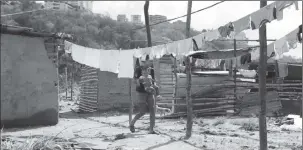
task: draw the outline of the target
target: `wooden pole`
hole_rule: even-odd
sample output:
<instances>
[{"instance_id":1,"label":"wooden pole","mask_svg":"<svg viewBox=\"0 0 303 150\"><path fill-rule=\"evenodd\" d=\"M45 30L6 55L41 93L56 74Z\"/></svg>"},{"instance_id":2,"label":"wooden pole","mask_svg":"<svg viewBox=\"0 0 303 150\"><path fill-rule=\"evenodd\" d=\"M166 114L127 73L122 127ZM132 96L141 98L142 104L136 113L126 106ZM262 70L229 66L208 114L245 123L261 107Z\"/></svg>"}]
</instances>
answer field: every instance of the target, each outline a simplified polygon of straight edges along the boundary
<instances>
[{"instance_id":1,"label":"wooden pole","mask_svg":"<svg viewBox=\"0 0 303 150\"><path fill-rule=\"evenodd\" d=\"M73 101L73 79L74 81L73 75L73 71L72 71L74 68L74 64L72 61L71 75L71 101Z\"/></svg>"},{"instance_id":2,"label":"wooden pole","mask_svg":"<svg viewBox=\"0 0 303 150\"><path fill-rule=\"evenodd\" d=\"M144 9L145 23L146 28L147 36L148 47L151 47L152 46L151 37L149 22L149 11L148 13L149 7L149 0L146 0L145 2Z\"/></svg>"},{"instance_id":3,"label":"wooden pole","mask_svg":"<svg viewBox=\"0 0 303 150\"><path fill-rule=\"evenodd\" d=\"M235 78L237 78L236 74L237 76L236 72L237 73L236 71L237 67L237 63L235 62L237 62L236 53L237 46L236 43L236 39L234 39L234 56L236 61L235 61L234 77L234 85L235 83L234 92L234 96L237 100L237 89L236 91L237 87L237 79ZM235 112L235 107L234 110Z\"/></svg>"},{"instance_id":4,"label":"wooden pole","mask_svg":"<svg viewBox=\"0 0 303 150\"><path fill-rule=\"evenodd\" d=\"M301 115L302 123L302 145L303 143L303 49L302 51L302 59L301 57L302 61L302 82L301 80L302 84L302 93L301 100L302 98L301 103L301 109L302 117ZM299 35L300 37L301 32L298 33ZM301 41L301 45L303 40L301 39L300 43ZM302 25L301 27L301 31L302 31Z\"/></svg>"},{"instance_id":5,"label":"wooden pole","mask_svg":"<svg viewBox=\"0 0 303 150\"><path fill-rule=\"evenodd\" d=\"M65 80L66 90L65 88L66 92L66 101L68 97L68 79L67 75L68 77L67 70L67 65L65 68Z\"/></svg>"},{"instance_id":6,"label":"wooden pole","mask_svg":"<svg viewBox=\"0 0 303 150\"><path fill-rule=\"evenodd\" d=\"M266 116L266 83L267 55L267 41L266 28L266 24L264 23L259 29L260 56L259 69L259 94L261 109L259 117L259 126L260 146L260 150L267 150L267 135ZM265 0L261 0L260 3L260 8L264 7L267 5L267 1Z\"/></svg>"},{"instance_id":7,"label":"wooden pole","mask_svg":"<svg viewBox=\"0 0 303 150\"><path fill-rule=\"evenodd\" d=\"M186 130L186 134L185 138L187 139L191 137L192 132L193 118L193 109L191 95L191 66L190 57L186 57L186 67L187 85L187 92L186 96L187 104L187 121ZM190 0L188 2L187 14L186 29L186 35L188 39L190 36L190 29L191 17L192 1Z\"/></svg>"},{"instance_id":8,"label":"wooden pole","mask_svg":"<svg viewBox=\"0 0 303 150\"><path fill-rule=\"evenodd\" d=\"M129 124L130 124L132 120L133 108L132 92L132 85L131 87L132 83L132 79L129 79L129 93L130 101L129 116Z\"/></svg>"},{"instance_id":9,"label":"wooden pole","mask_svg":"<svg viewBox=\"0 0 303 150\"><path fill-rule=\"evenodd\" d=\"M175 82L174 93L174 97L173 104L176 104L177 102L177 98L178 84L177 68L177 60L175 56L174 59L174 72ZM172 106L172 112L175 113L176 111L175 110L175 106Z\"/></svg>"}]
</instances>

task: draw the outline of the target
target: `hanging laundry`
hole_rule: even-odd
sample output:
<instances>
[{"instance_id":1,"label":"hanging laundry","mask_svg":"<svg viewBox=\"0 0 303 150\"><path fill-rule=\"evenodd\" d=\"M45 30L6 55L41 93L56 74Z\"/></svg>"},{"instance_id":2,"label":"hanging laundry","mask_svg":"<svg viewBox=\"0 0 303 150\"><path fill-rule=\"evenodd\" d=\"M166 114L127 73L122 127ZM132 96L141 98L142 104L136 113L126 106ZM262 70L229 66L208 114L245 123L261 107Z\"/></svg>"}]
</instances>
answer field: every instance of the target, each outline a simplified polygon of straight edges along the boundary
<instances>
[{"instance_id":1,"label":"hanging laundry","mask_svg":"<svg viewBox=\"0 0 303 150\"><path fill-rule=\"evenodd\" d=\"M251 29L251 17L252 16L248 15L244 17L234 22L233 21L234 29L235 34L237 34L245 30L250 29Z\"/></svg>"},{"instance_id":2,"label":"hanging laundry","mask_svg":"<svg viewBox=\"0 0 303 150\"><path fill-rule=\"evenodd\" d=\"M114 73L118 73L119 71L119 50L100 50L100 71L105 71Z\"/></svg>"},{"instance_id":3,"label":"hanging laundry","mask_svg":"<svg viewBox=\"0 0 303 150\"><path fill-rule=\"evenodd\" d=\"M242 56L241 55L240 61L241 65L243 65L251 62L251 54L250 53Z\"/></svg>"},{"instance_id":4,"label":"hanging laundry","mask_svg":"<svg viewBox=\"0 0 303 150\"><path fill-rule=\"evenodd\" d=\"M299 42L302 43L302 35L303 37L302 32L302 25L300 25L298 30L297 37Z\"/></svg>"},{"instance_id":5,"label":"hanging laundry","mask_svg":"<svg viewBox=\"0 0 303 150\"><path fill-rule=\"evenodd\" d=\"M283 10L288 7L294 4L297 11L298 9L299 11L298 5L298 1L277 1L275 2L274 2L276 9L275 16L278 21L282 20L283 18Z\"/></svg>"},{"instance_id":6,"label":"hanging laundry","mask_svg":"<svg viewBox=\"0 0 303 150\"><path fill-rule=\"evenodd\" d=\"M196 59L195 65L200 67L207 68L214 68L212 69L216 68L219 68L221 63L221 59L214 59L210 60L204 59Z\"/></svg>"},{"instance_id":7,"label":"hanging laundry","mask_svg":"<svg viewBox=\"0 0 303 150\"><path fill-rule=\"evenodd\" d=\"M177 57L182 57L186 55L190 52L193 51L193 43L191 38L186 39L182 40L176 42L178 46L177 49Z\"/></svg>"},{"instance_id":8,"label":"hanging laundry","mask_svg":"<svg viewBox=\"0 0 303 150\"><path fill-rule=\"evenodd\" d=\"M271 4L266 6L251 14L251 26L253 30L255 29L259 29L260 26L262 22L267 21L272 22L270 21L274 20L274 11L275 5L276 4L272 3Z\"/></svg>"},{"instance_id":9,"label":"hanging laundry","mask_svg":"<svg viewBox=\"0 0 303 150\"><path fill-rule=\"evenodd\" d=\"M100 66L100 51L101 51L103 50L88 48L86 48L86 52L85 56L84 61L83 63L88 66L96 68L98 68L99 70Z\"/></svg>"},{"instance_id":10,"label":"hanging laundry","mask_svg":"<svg viewBox=\"0 0 303 150\"><path fill-rule=\"evenodd\" d=\"M84 61L86 53L86 47L85 47L78 45L75 44L67 41L65 41L66 50L67 49L71 50L73 60L81 64L84 64Z\"/></svg>"},{"instance_id":11,"label":"hanging laundry","mask_svg":"<svg viewBox=\"0 0 303 150\"><path fill-rule=\"evenodd\" d=\"M272 44L267 45L267 58L270 58L276 55L275 50L275 42L270 43Z\"/></svg>"},{"instance_id":12,"label":"hanging laundry","mask_svg":"<svg viewBox=\"0 0 303 150\"><path fill-rule=\"evenodd\" d=\"M195 40L198 47L199 48L203 47L202 46L203 41L203 37L204 39L203 34L200 34L193 37L194 41Z\"/></svg>"},{"instance_id":13,"label":"hanging laundry","mask_svg":"<svg viewBox=\"0 0 303 150\"><path fill-rule=\"evenodd\" d=\"M230 36L231 31L234 31L234 26L232 22L231 22L227 24L218 28L219 34L220 32L221 37L224 37L225 38Z\"/></svg>"},{"instance_id":14,"label":"hanging laundry","mask_svg":"<svg viewBox=\"0 0 303 150\"><path fill-rule=\"evenodd\" d=\"M204 41L210 41L214 40L219 39L221 35L220 34L219 30L217 29L215 30L213 30L202 33L204 38Z\"/></svg>"},{"instance_id":15,"label":"hanging laundry","mask_svg":"<svg viewBox=\"0 0 303 150\"><path fill-rule=\"evenodd\" d=\"M166 54L167 54L167 49L166 44L162 45L159 45L151 47L150 58L152 59L156 58L159 59Z\"/></svg>"},{"instance_id":16,"label":"hanging laundry","mask_svg":"<svg viewBox=\"0 0 303 150\"><path fill-rule=\"evenodd\" d=\"M174 57L178 54L177 53L178 46L176 42L171 42L173 43L168 43L167 46L167 55L173 55Z\"/></svg>"},{"instance_id":17,"label":"hanging laundry","mask_svg":"<svg viewBox=\"0 0 303 150\"><path fill-rule=\"evenodd\" d=\"M118 78L133 78L134 72L134 56L133 58L135 51L136 50L121 50L119 56L119 69Z\"/></svg>"},{"instance_id":18,"label":"hanging laundry","mask_svg":"<svg viewBox=\"0 0 303 150\"><path fill-rule=\"evenodd\" d=\"M251 59L252 61L256 61L259 60L260 53L260 49L258 48L257 48L251 51Z\"/></svg>"},{"instance_id":19,"label":"hanging laundry","mask_svg":"<svg viewBox=\"0 0 303 150\"><path fill-rule=\"evenodd\" d=\"M274 50L275 48L276 59L278 59L282 57L283 53L285 53L289 51L289 48L288 43L286 39L286 37L284 37L280 39L276 41L275 41L274 45L275 43L275 47Z\"/></svg>"},{"instance_id":20,"label":"hanging laundry","mask_svg":"<svg viewBox=\"0 0 303 150\"><path fill-rule=\"evenodd\" d=\"M289 45L290 50L291 49L295 49L297 46L298 41L299 41L297 36L299 29L298 28L294 30L293 31L286 35L286 39Z\"/></svg>"},{"instance_id":21,"label":"hanging laundry","mask_svg":"<svg viewBox=\"0 0 303 150\"><path fill-rule=\"evenodd\" d=\"M65 40L64 43L64 49L66 53L71 53L72 51L72 43Z\"/></svg>"},{"instance_id":22,"label":"hanging laundry","mask_svg":"<svg viewBox=\"0 0 303 150\"><path fill-rule=\"evenodd\" d=\"M284 77L288 76L288 64L286 63L278 63L278 67L279 71L278 69L279 73L279 77L285 78Z\"/></svg>"}]
</instances>

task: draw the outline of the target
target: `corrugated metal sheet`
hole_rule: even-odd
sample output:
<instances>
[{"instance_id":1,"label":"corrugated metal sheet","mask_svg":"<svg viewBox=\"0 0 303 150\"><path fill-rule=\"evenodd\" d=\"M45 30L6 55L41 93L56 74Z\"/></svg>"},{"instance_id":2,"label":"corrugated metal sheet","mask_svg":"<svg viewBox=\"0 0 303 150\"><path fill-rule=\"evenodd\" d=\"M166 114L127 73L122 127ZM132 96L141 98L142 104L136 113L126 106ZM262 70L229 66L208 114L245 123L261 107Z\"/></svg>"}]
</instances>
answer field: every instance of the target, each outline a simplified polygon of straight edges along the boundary
<instances>
[{"instance_id":1,"label":"corrugated metal sheet","mask_svg":"<svg viewBox=\"0 0 303 150\"><path fill-rule=\"evenodd\" d=\"M98 69L86 66L85 66L81 68L81 75L80 88L81 86L80 93L80 97L79 110L85 112L93 112L98 110Z\"/></svg>"}]
</instances>

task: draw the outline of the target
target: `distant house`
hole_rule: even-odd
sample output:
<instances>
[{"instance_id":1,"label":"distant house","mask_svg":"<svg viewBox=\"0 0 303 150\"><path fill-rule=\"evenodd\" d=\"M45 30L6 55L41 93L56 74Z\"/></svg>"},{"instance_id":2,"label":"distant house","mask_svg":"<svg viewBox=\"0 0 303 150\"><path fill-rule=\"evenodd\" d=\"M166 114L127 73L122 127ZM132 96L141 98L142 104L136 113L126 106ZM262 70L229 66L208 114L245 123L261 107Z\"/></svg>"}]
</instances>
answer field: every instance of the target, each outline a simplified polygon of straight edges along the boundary
<instances>
[{"instance_id":1,"label":"distant house","mask_svg":"<svg viewBox=\"0 0 303 150\"><path fill-rule=\"evenodd\" d=\"M58 123L58 88L57 86L58 78L56 66L57 55L58 36L54 34L34 32L32 29L12 26L1 25L1 127L31 126L36 125L54 125Z\"/></svg>"}]
</instances>

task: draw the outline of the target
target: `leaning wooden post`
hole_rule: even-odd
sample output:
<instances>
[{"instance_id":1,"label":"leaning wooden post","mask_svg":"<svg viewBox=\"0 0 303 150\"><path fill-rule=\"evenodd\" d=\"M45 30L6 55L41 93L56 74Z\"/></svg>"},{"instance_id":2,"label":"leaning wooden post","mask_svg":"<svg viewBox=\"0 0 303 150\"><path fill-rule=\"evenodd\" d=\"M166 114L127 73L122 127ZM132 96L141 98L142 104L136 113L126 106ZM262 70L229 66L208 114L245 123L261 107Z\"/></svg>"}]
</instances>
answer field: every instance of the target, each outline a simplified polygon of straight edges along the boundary
<instances>
[{"instance_id":1,"label":"leaning wooden post","mask_svg":"<svg viewBox=\"0 0 303 150\"><path fill-rule=\"evenodd\" d=\"M174 97L173 104L176 104L177 102L177 97L178 83L177 68L177 60L175 56L174 59L174 74L175 80L174 93ZM175 110L175 105L173 105L172 108L172 112L175 113L176 111L175 112L176 108Z\"/></svg>"},{"instance_id":2,"label":"leaning wooden post","mask_svg":"<svg viewBox=\"0 0 303 150\"><path fill-rule=\"evenodd\" d=\"M191 95L191 68L190 57L186 57L186 72L187 82L187 86L186 90L187 90L186 96L187 108L187 116L186 137L185 137L186 139L190 138L192 133L193 117L193 111Z\"/></svg>"},{"instance_id":3,"label":"leaning wooden post","mask_svg":"<svg viewBox=\"0 0 303 150\"><path fill-rule=\"evenodd\" d=\"M130 124L132 120L133 108L132 92L132 79L129 79L129 95L130 101L129 116L129 124Z\"/></svg>"},{"instance_id":4,"label":"leaning wooden post","mask_svg":"<svg viewBox=\"0 0 303 150\"><path fill-rule=\"evenodd\" d=\"M67 66L65 68L65 81L66 89L65 87L66 93L66 101L68 97L68 79ZM66 62L65 61L65 63L66 63Z\"/></svg>"},{"instance_id":5,"label":"leaning wooden post","mask_svg":"<svg viewBox=\"0 0 303 150\"><path fill-rule=\"evenodd\" d=\"M236 51L237 47L236 43L236 39L234 39L234 52L235 62L234 77L234 85L235 83L234 92L234 97L236 101L237 99L237 79L236 81L237 75L237 60ZM234 110L235 112L235 108L234 106Z\"/></svg>"},{"instance_id":6,"label":"leaning wooden post","mask_svg":"<svg viewBox=\"0 0 303 150\"><path fill-rule=\"evenodd\" d=\"M266 25L264 22L259 29L260 54L259 69L259 95L261 108L259 116L259 126L260 146L260 150L267 150L267 134L266 115L266 83L267 55L267 40L266 29ZM265 0L261 0L260 3L260 8L264 7L267 5L267 1Z\"/></svg>"},{"instance_id":7,"label":"leaning wooden post","mask_svg":"<svg viewBox=\"0 0 303 150\"><path fill-rule=\"evenodd\" d=\"M190 57L186 57L186 67L187 85L187 92L186 96L187 106L187 127L186 134L185 138L190 138L192 133L193 117L192 99L191 98L191 66ZM188 2L187 14L186 27L186 37L189 38L190 36L190 29L191 17L192 1L190 0Z\"/></svg>"},{"instance_id":8,"label":"leaning wooden post","mask_svg":"<svg viewBox=\"0 0 303 150\"><path fill-rule=\"evenodd\" d=\"M301 115L302 121L302 145L303 143L303 49L302 51L302 59L301 57L302 61L302 82L301 80L302 84L302 89L301 104L301 109L302 117ZM299 26L299 31L298 35L299 33L298 37L301 37L301 41L299 41L302 45L302 40L303 42L301 35L300 35L302 32L302 24L300 29L300 27Z\"/></svg>"}]
</instances>

